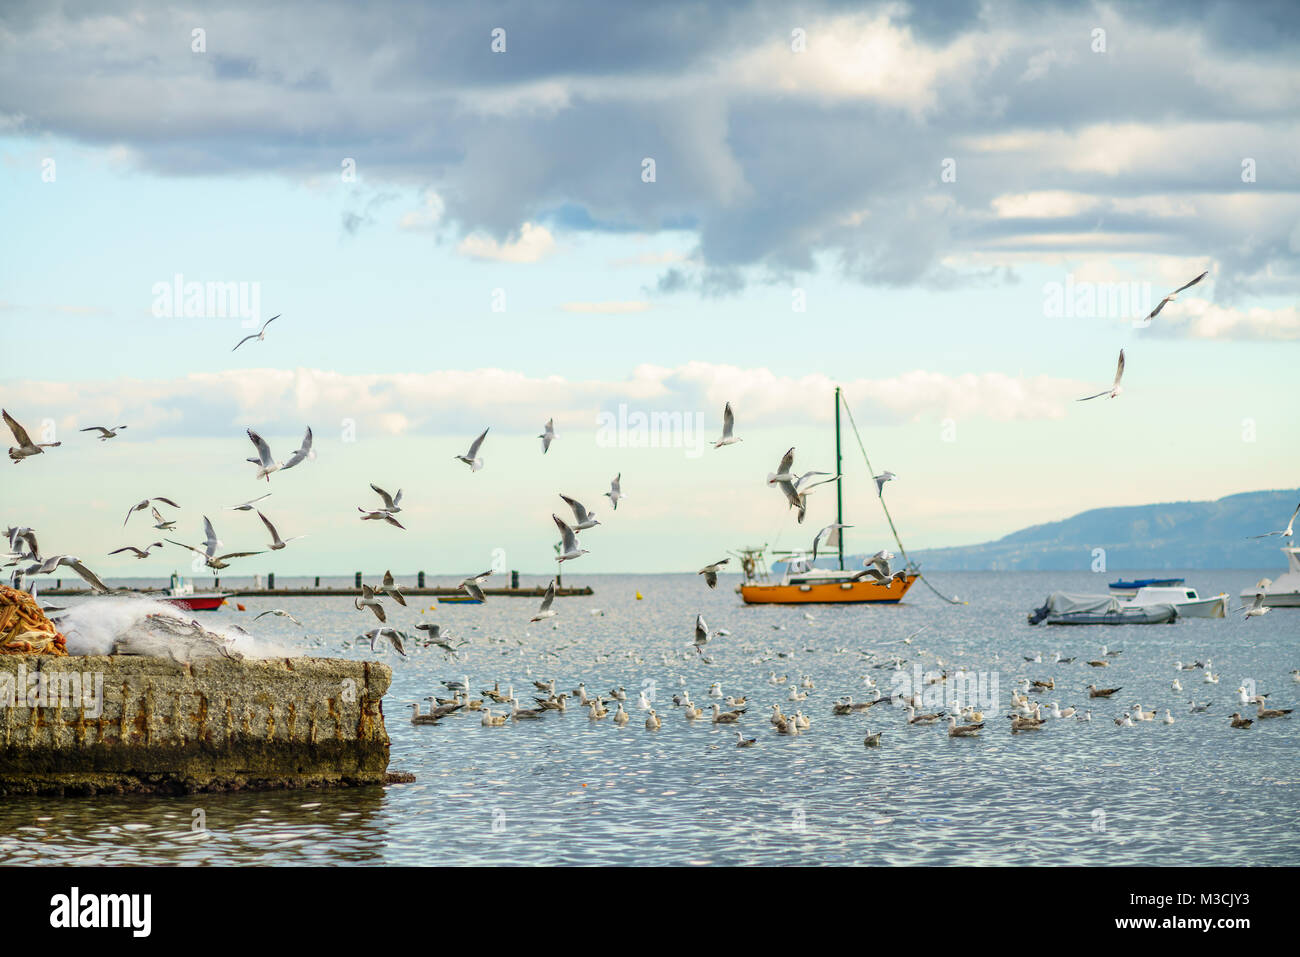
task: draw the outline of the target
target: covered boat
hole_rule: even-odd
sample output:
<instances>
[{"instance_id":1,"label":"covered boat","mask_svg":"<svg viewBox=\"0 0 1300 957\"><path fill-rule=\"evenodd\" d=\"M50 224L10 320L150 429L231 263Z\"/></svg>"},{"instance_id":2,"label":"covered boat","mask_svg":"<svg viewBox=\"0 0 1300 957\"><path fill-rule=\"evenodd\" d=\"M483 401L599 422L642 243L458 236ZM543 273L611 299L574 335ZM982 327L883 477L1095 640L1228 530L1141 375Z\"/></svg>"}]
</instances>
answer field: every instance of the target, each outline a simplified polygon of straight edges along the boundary
<instances>
[{"instance_id":1,"label":"covered boat","mask_svg":"<svg viewBox=\"0 0 1300 957\"><path fill-rule=\"evenodd\" d=\"M1178 611L1173 604L1163 603L1140 606L1133 606L1109 595L1087 595L1057 592L1050 594L1043 606L1031 612L1028 617L1029 624L1036 625L1042 622L1053 625L1119 625L1173 623L1178 619Z\"/></svg>"}]
</instances>

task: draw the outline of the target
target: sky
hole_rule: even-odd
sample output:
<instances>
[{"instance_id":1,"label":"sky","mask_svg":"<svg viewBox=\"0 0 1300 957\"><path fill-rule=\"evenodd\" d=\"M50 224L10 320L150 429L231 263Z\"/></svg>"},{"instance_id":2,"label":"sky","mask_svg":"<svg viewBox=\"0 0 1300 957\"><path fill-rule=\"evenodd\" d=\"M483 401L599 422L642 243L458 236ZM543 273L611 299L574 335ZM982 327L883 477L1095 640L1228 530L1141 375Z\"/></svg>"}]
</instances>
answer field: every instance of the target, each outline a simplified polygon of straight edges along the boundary
<instances>
[{"instance_id":1,"label":"sky","mask_svg":"<svg viewBox=\"0 0 1300 957\"><path fill-rule=\"evenodd\" d=\"M582 500L601 520L566 573L693 570L741 546L804 547L835 515L833 486L816 491L804 526L764 478L793 445L797 470L835 471L833 388L841 385L874 467L898 475L884 493L908 549L975 543L1094 507L1192 499L1298 485L1300 420L1294 395L1300 331L1300 14L1292 3L537 4L291 4L14 3L0 8L0 403L30 430L64 442L43 455L0 467L0 522L37 527L46 554L75 553L103 575L164 575L189 563L173 545L141 562L108 550L158 540L146 517L120 518L146 495L177 500L175 539L197 543L204 514L230 549L263 549L267 536L254 514L222 509L270 491L263 509L285 535L307 535L284 551L240 561L235 573L338 574L364 568L463 574L495 564L537 574L551 567L560 492ZM843 454L846 548L860 552L893 545L857 442L846 427ZM259 430L283 460L312 427L316 458L259 483L245 429ZM373 483L404 492L403 530L358 520ZM1074 401L1109 386L1121 347L1127 363L1120 398ZM729 401L742 443L713 449ZM487 427L479 473L454 460ZM1207 270L1150 324L1139 322L1162 297ZM627 497L615 513L604 494L617 473ZM552 417L558 439L544 456L537 435ZM108 443L78 429L126 424ZM264 339L231 348L275 314Z\"/></svg>"}]
</instances>

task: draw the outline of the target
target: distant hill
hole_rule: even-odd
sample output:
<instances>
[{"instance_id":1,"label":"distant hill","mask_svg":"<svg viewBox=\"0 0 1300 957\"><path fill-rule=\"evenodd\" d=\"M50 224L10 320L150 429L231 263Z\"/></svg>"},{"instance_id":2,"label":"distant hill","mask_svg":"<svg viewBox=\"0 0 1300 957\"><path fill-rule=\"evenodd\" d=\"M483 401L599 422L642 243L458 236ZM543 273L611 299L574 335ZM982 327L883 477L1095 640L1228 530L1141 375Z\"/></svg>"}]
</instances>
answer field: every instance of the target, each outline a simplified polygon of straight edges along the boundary
<instances>
[{"instance_id":1,"label":"distant hill","mask_svg":"<svg viewBox=\"0 0 1300 957\"><path fill-rule=\"evenodd\" d=\"M1032 526L985 544L908 552L910 557L928 570L1081 570L1090 568L1093 548L1105 548L1107 571L1158 569L1263 568L1286 567L1278 550L1284 543L1279 537L1248 541L1247 536L1282 528L1300 500L1300 493L1293 489L1242 493L1212 501L1168 503L1089 510L1061 521ZM863 556L854 556L852 567L860 567Z\"/></svg>"}]
</instances>

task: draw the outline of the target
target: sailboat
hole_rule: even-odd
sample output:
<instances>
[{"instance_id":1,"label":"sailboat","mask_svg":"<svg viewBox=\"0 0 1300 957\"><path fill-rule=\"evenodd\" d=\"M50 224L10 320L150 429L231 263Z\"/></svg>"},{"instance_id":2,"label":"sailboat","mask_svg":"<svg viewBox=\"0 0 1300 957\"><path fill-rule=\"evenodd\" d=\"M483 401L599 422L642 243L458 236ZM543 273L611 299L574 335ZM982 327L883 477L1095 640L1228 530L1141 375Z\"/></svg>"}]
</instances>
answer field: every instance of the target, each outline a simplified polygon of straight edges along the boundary
<instances>
[{"instance_id":1,"label":"sailboat","mask_svg":"<svg viewBox=\"0 0 1300 957\"><path fill-rule=\"evenodd\" d=\"M834 529L826 542L826 547L836 547L838 556L838 569L817 568L803 556L791 556L779 581L773 581L762 557L766 547L742 549L738 554L745 579L737 588L745 604L758 604L899 602L920 576L909 565L906 577L886 582L851 580L855 573L844 569L844 545L841 529ZM836 467L836 523L843 525L842 488L843 479L840 424L841 390L835 387Z\"/></svg>"}]
</instances>

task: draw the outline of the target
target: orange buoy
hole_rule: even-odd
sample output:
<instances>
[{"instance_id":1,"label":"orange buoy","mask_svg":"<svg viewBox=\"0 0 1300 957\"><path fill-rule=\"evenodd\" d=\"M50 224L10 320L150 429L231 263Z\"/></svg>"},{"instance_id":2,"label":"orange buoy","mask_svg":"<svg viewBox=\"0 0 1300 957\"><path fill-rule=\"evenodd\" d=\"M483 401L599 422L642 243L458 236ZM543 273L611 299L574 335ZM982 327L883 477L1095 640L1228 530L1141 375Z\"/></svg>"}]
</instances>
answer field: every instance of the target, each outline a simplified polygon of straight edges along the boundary
<instances>
[{"instance_id":1,"label":"orange buoy","mask_svg":"<svg viewBox=\"0 0 1300 957\"><path fill-rule=\"evenodd\" d=\"M245 606L241 604L237 603L236 606L237 610L242 612L246 610Z\"/></svg>"}]
</instances>

